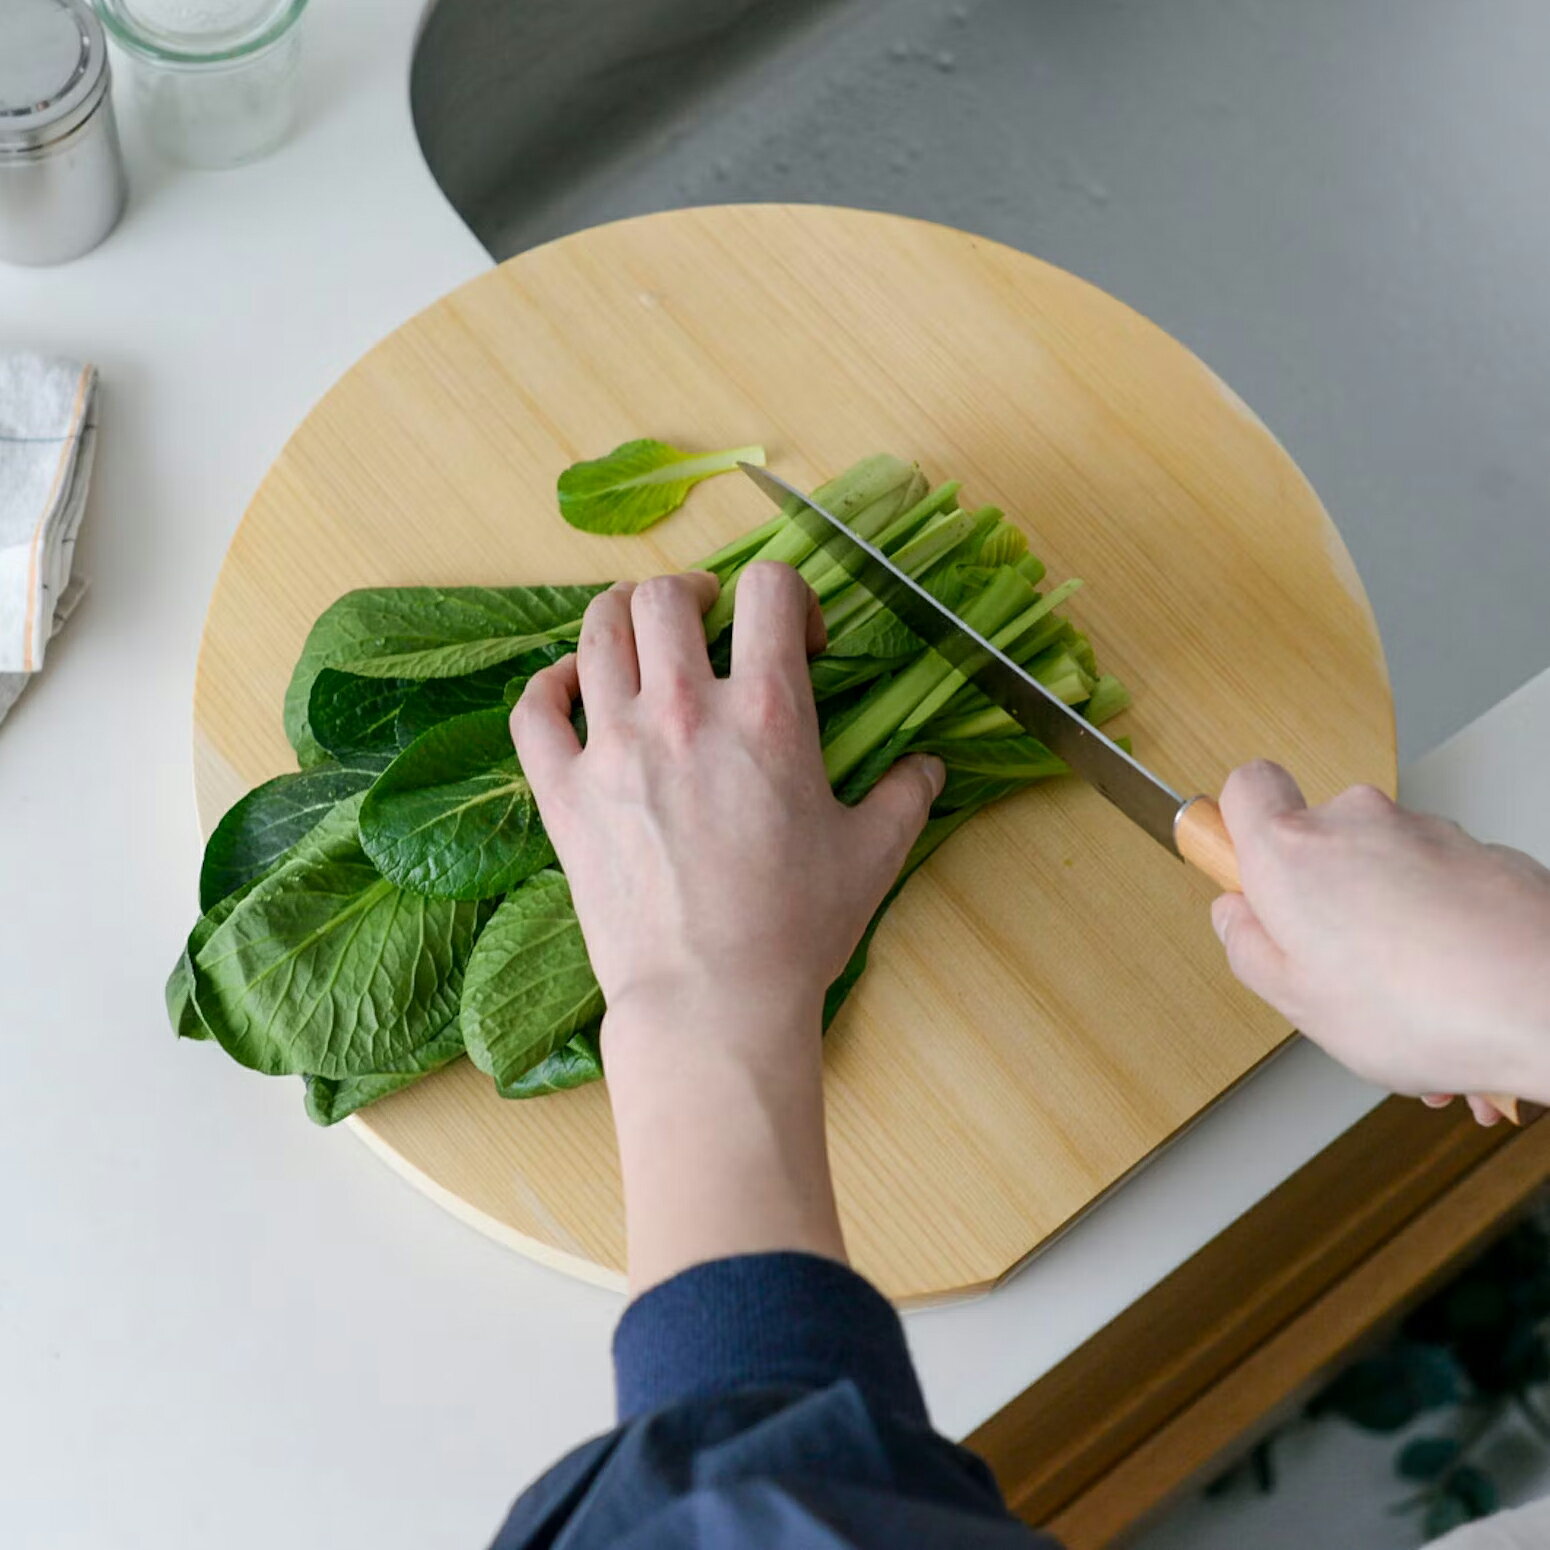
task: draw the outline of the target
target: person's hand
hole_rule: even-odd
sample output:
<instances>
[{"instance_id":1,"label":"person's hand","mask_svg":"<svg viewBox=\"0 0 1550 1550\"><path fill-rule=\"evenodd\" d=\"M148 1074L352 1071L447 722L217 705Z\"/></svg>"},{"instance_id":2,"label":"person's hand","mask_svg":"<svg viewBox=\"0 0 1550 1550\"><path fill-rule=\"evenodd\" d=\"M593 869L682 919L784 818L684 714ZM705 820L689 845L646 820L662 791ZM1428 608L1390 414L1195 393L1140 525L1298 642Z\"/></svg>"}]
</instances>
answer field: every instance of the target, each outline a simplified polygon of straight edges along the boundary
<instances>
[{"instance_id":1,"label":"person's hand","mask_svg":"<svg viewBox=\"0 0 1550 1550\"><path fill-rule=\"evenodd\" d=\"M806 656L824 643L821 614L807 584L787 566L754 563L739 576L730 677L716 679L708 657L701 617L718 592L714 576L698 573L616 586L588 606L577 653L532 678L512 716L515 747L566 875L606 1006L602 1046L624 1177L631 1283L637 1291L706 1258L785 1249L845 1258L825 1147L821 1073L821 1004L923 826L945 774L937 760L903 760L853 809L834 798L825 774ZM584 748L569 719L578 692L587 717Z\"/></svg>"},{"instance_id":2,"label":"person's hand","mask_svg":"<svg viewBox=\"0 0 1550 1550\"><path fill-rule=\"evenodd\" d=\"M1496 1092L1541 1102L1550 1101L1550 872L1520 852L1478 842L1446 820L1406 811L1372 787L1355 787L1319 807L1309 808L1290 774L1263 760L1233 771L1222 791L1220 806L1239 859L1244 893L1221 895L1213 905L1213 921L1237 977L1359 1076L1403 1093L1424 1095L1469 1094L1477 1117L1490 1124L1499 1114L1480 1094Z\"/></svg>"},{"instance_id":3,"label":"person's hand","mask_svg":"<svg viewBox=\"0 0 1550 1550\"><path fill-rule=\"evenodd\" d=\"M815 595L791 567L764 563L750 566L739 580L730 677L713 677L701 619L718 592L715 577L701 572L618 585L593 600L585 615L578 652L533 677L513 715L513 733L520 761L568 879L611 1023L669 1008L677 1023L738 1022L755 1007L818 1014L825 990L840 971L923 826L943 778L939 760L905 759L853 809L836 800L825 777L807 657L824 643ZM585 748L571 727L571 709L578 690L587 716Z\"/></svg>"}]
</instances>

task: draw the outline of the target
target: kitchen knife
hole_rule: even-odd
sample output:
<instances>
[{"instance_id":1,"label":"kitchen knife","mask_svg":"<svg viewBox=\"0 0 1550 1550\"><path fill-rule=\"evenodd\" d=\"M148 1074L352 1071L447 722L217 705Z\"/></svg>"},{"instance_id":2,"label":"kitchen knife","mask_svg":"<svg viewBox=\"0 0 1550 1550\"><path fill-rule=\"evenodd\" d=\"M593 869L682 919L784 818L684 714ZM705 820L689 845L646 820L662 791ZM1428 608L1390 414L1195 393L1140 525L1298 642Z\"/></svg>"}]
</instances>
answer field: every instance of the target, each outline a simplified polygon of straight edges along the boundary
<instances>
[{"instance_id":1,"label":"kitchen knife","mask_svg":"<svg viewBox=\"0 0 1550 1550\"><path fill-rule=\"evenodd\" d=\"M802 492L764 468L742 462L741 469L833 559L867 591L1034 737L1155 839L1230 892L1241 890L1236 858L1216 802L1201 794L1183 798L1111 739L1042 686L1032 675L976 632L877 549Z\"/></svg>"},{"instance_id":2,"label":"kitchen knife","mask_svg":"<svg viewBox=\"0 0 1550 1550\"><path fill-rule=\"evenodd\" d=\"M1216 801L1202 794L1184 798L972 628L837 517L771 471L745 462L738 465L777 505L870 594L1057 757L1155 839L1227 891L1242 891L1235 852ZM1516 1125L1524 1118L1517 1099L1492 1093L1488 1100Z\"/></svg>"}]
</instances>

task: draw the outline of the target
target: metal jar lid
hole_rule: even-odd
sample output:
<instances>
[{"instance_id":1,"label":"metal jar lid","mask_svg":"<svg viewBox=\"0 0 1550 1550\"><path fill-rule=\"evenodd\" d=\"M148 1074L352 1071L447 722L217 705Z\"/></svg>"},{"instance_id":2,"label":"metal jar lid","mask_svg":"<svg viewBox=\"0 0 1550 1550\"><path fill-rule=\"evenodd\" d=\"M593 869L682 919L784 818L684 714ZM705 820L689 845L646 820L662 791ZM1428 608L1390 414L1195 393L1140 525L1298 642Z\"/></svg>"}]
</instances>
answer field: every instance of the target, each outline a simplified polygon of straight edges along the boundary
<instances>
[{"instance_id":1,"label":"metal jar lid","mask_svg":"<svg viewBox=\"0 0 1550 1550\"><path fill-rule=\"evenodd\" d=\"M108 81L106 40L100 22L84 0L0 0L0 156L36 150L64 138L89 117L103 97Z\"/></svg>"}]
</instances>

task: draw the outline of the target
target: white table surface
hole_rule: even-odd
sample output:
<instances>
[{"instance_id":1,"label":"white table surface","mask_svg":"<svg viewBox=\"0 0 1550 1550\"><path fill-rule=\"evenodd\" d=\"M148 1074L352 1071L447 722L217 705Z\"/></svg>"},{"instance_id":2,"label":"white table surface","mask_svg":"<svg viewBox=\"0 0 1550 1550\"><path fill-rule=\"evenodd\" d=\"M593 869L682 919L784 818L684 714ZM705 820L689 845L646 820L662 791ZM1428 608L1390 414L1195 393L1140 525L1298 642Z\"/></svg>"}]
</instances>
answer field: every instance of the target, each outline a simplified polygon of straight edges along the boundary
<instances>
[{"instance_id":1,"label":"white table surface","mask_svg":"<svg viewBox=\"0 0 1550 1550\"><path fill-rule=\"evenodd\" d=\"M430 182L411 132L405 84L418 0L320 0L309 20L310 113L299 137L270 161L234 173L184 173L154 162L119 92L135 192L126 223L96 254L54 271L0 270L0 348L31 347L96 361L103 377L99 463L79 563L95 586L0 734L0 1542L10 1550L290 1550L370 1544L376 1550L483 1544L513 1494L563 1449L610 1422L608 1338L621 1303L485 1241L387 1171L345 1132L309 1125L295 1083L262 1082L209 1052L175 1044L162 1016L162 983L192 919L199 850L190 783L189 712L198 629L225 547L256 481L318 394L378 337L489 262ZM1132 1301L1369 1108L1379 1097L1305 1046L1295 1046L1008 1286L982 1302L916 1314L906 1321L938 1424L966 1433ZM1491 835L1550 855L1540 775L1550 757L1550 673L1407 772L1406 793Z\"/></svg>"}]
</instances>

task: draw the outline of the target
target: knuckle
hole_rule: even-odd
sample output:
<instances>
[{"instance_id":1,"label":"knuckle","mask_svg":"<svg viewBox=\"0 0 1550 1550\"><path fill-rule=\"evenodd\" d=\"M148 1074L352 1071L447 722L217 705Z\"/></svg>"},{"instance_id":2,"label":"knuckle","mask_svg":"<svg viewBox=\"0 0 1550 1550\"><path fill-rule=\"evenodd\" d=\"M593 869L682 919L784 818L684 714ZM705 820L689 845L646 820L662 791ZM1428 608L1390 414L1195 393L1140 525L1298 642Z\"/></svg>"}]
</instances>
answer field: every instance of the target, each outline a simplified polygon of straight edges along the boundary
<instances>
[{"instance_id":1,"label":"knuckle","mask_svg":"<svg viewBox=\"0 0 1550 1550\"><path fill-rule=\"evenodd\" d=\"M685 589L683 578L673 575L658 575L637 584L632 595L631 606L635 611L658 612L669 606Z\"/></svg>"},{"instance_id":2,"label":"knuckle","mask_svg":"<svg viewBox=\"0 0 1550 1550\"><path fill-rule=\"evenodd\" d=\"M653 718L657 729L676 745L692 741L704 724L706 709L697 685L685 675L671 673L653 693Z\"/></svg>"},{"instance_id":3,"label":"knuckle","mask_svg":"<svg viewBox=\"0 0 1550 1550\"><path fill-rule=\"evenodd\" d=\"M796 709L793 697L781 681L771 676L761 676L747 684L743 698L745 713L755 727L769 733L784 733L794 726Z\"/></svg>"},{"instance_id":4,"label":"knuckle","mask_svg":"<svg viewBox=\"0 0 1550 1550\"><path fill-rule=\"evenodd\" d=\"M757 560L747 566L739 582L739 586L750 584L757 591L773 599L802 597L807 589L806 583L792 566L779 561Z\"/></svg>"},{"instance_id":5,"label":"knuckle","mask_svg":"<svg viewBox=\"0 0 1550 1550\"><path fill-rule=\"evenodd\" d=\"M622 646L627 638L627 630L610 614L594 614L590 609L584 618L581 645L585 649L612 651Z\"/></svg>"},{"instance_id":6,"label":"knuckle","mask_svg":"<svg viewBox=\"0 0 1550 1550\"><path fill-rule=\"evenodd\" d=\"M1377 787L1370 784L1359 784L1351 787L1336 796L1329 805L1331 809L1353 816L1368 818L1386 815L1394 809L1394 804L1388 796Z\"/></svg>"},{"instance_id":7,"label":"knuckle","mask_svg":"<svg viewBox=\"0 0 1550 1550\"><path fill-rule=\"evenodd\" d=\"M1304 852L1318 837L1319 832L1316 826L1308 821L1306 810L1275 813L1266 821L1264 831L1266 840L1275 851L1284 856Z\"/></svg>"}]
</instances>

